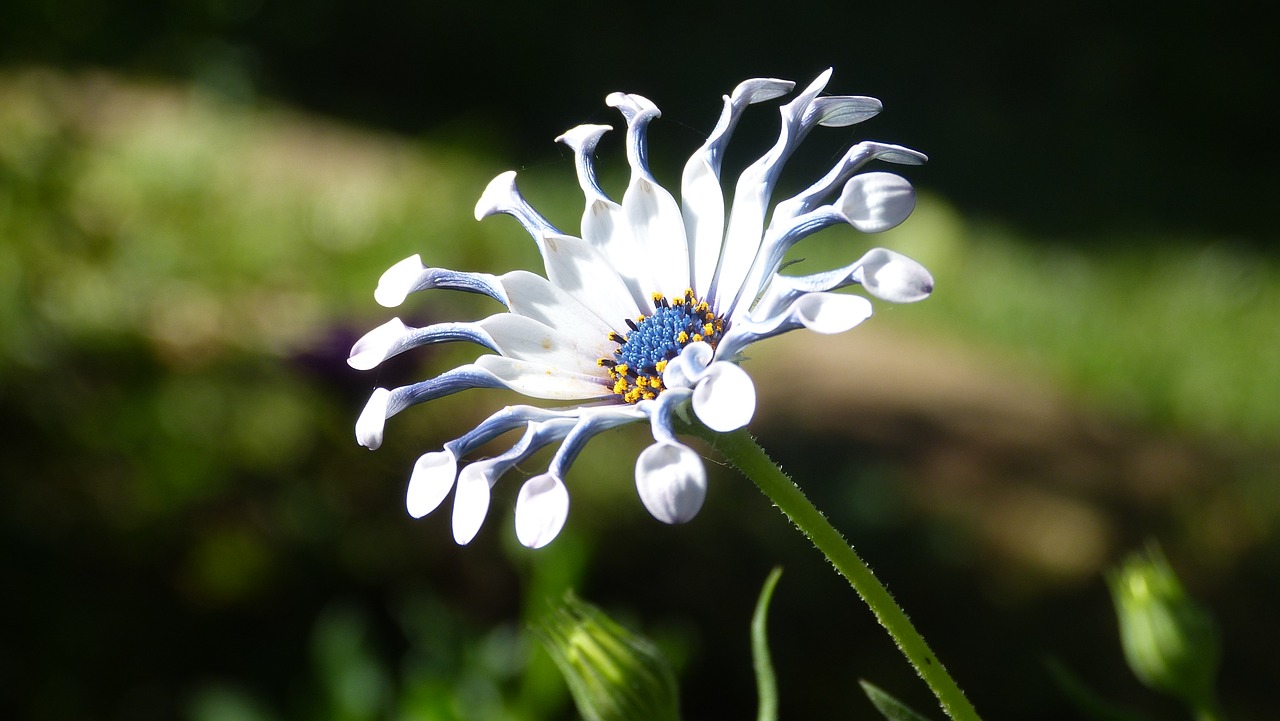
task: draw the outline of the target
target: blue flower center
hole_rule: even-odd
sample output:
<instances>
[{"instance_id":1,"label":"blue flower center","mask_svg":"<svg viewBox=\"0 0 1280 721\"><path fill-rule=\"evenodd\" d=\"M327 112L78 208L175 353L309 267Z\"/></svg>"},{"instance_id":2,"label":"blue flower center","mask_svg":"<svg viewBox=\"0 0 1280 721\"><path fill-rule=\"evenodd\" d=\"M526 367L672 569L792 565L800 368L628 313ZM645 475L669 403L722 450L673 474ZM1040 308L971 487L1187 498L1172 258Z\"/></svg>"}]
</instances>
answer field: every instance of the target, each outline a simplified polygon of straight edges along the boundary
<instances>
[{"instance_id":1,"label":"blue flower center","mask_svg":"<svg viewBox=\"0 0 1280 721\"><path fill-rule=\"evenodd\" d=\"M612 391L628 403L654 399L663 390L662 375L668 362L679 354L688 343L703 341L715 347L724 334L726 321L711 310L708 303L696 298L691 290L687 290L683 297L670 299L661 294L654 293L655 312L626 322L631 329L625 336L610 332L609 339L619 344L612 358L598 359L599 366L608 368Z\"/></svg>"}]
</instances>

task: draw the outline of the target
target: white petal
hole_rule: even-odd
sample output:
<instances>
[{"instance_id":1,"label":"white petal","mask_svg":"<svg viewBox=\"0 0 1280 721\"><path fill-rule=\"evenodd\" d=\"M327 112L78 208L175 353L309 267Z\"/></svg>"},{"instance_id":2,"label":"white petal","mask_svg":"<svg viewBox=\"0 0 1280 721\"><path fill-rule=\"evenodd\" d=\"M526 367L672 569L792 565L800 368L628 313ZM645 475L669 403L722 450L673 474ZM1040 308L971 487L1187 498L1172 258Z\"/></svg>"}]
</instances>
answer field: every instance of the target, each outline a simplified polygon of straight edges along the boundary
<instances>
[{"instance_id":1,"label":"white petal","mask_svg":"<svg viewBox=\"0 0 1280 721\"><path fill-rule=\"evenodd\" d=\"M692 399L693 408L699 419L710 428L718 432L726 432L738 429L748 424L753 416L756 404L756 392L750 376L736 364L722 361L712 364L694 391Z\"/></svg>"},{"instance_id":2,"label":"white petal","mask_svg":"<svg viewBox=\"0 0 1280 721\"><path fill-rule=\"evenodd\" d=\"M455 541L460 545L466 545L476 536L487 514L490 501L490 482L483 470L476 468L477 464L472 464L463 468L457 480L452 521L452 528Z\"/></svg>"},{"instance_id":3,"label":"white petal","mask_svg":"<svg viewBox=\"0 0 1280 721\"><path fill-rule=\"evenodd\" d=\"M898 225L910 215L915 206L915 193L909 182L900 176L884 172L871 172L857 175L847 182L836 206L851 225L861 232L872 233L885 231Z\"/></svg>"},{"instance_id":4,"label":"white petal","mask_svg":"<svg viewBox=\"0 0 1280 721\"><path fill-rule=\"evenodd\" d=\"M357 440L359 444L372 450L381 446L383 439L383 434L391 392L385 388L376 388L357 420L355 430Z\"/></svg>"},{"instance_id":5,"label":"white petal","mask_svg":"<svg viewBox=\"0 0 1280 721\"><path fill-rule=\"evenodd\" d=\"M808 293L797 298L791 307L790 316L810 330L824 334L842 333L860 324L872 315L873 311L871 303L861 296L837 293Z\"/></svg>"},{"instance_id":6,"label":"white petal","mask_svg":"<svg viewBox=\"0 0 1280 721\"><path fill-rule=\"evenodd\" d=\"M705 298L709 292L719 258L724 234L725 201L720 179L724 149L747 105L771 99L789 92L795 86L792 82L773 79L752 79L739 84L731 95L724 98L724 106L716 125L701 148L690 157L683 171L681 191L682 211L690 250L692 287L697 295Z\"/></svg>"},{"instance_id":7,"label":"white petal","mask_svg":"<svg viewBox=\"0 0 1280 721\"><path fill-rule=\"evenodd\" d=\"M875 98L862 96L829 96L815 99L810 111L816 115L819 124L829 127L844 127L862 122L878 114L882 108L882 102Z\"/></svg>"},{"instance_id":8,"label":"white petal","mask_svg":"<svg viewBox=\"0 0 1280 721\"><path fill-rule=\"evenodd\" d=\"M890 302L907 303L918 301L928 297L933 289L933 278L926 268L916 261L904 255L882 248L876 248L866 254L852 275L873 296Z\"/></svg>"},{"instance_id":9,"label":"white petal","mask_svg":"<svg viewBox=\"0 0 1280 721\"><path fill-rule=\"evenodd\" d=\"M453 487L457 472L457 463L454 454L446 450L423 454L415 463L408 486L406 501L408 513L414 518L420 518L430 513L440 505Z\"/></svg>"},{"instance_id":10,"label":"white petal","mask_svg":"<svg viewBox=\"0 0 1280 721\"><path fill-rule=\"evenodd\" d=\"M635 260L645 256L639 248L628 224L626 216L621 205L607 198L601 197L587 201L581 224L583 238L600 250L623 281L639 309L648 315L653 309L651 294L655 284L650 278L650 264Z\"/></svg>"},{"instance_id":11,"label":"white petal","mask_svg":"<svg viewBox=\"0 0 1280 721\"><path fill-rule=\"evenodd\" d=\"M648 263L655 291L663 293L669 297L678 297L691 287L689 247L686 239L684 221L677 203L670 193L650 179L635 174L623 197L622 208L636 248L643 255L634 262Z\"/></svg>"},{"instance_id":12,"label":"white petal","mask_svg":"<svg viewBox=\"0 0 1280 721\"><path fill-rule=\"evenodd\" d=\"M612 357L612 349L617 346L602 335L580 340L528 317L507 313L488 317L476 323L490 336L499 352L508 357L530 361L604 379L608 373L598 365L597 359Z\"/></svg>"},{"instance_id":13,"label":"white petal","mask_svg":"<svg viewBox=\"0 0 1280 721\"><path fill-rule=\"evenodd\" d=\"M530 235L536 239L546 232L558 232L554 226L531 206L519 191L515 181L516 171L507 171L495 177L486 187L475 208L475 219L480 220L491 215L502 213L508 214L517 219Z\"/></svg>"},{"instance_id":14,"label":"white petal","mask_svg":"<svg viewBox=\"0 0 1280 721\"><path fill-rule=\"evenodd\" d=\"M831 73L829 69L820 75L800 94L781 109L782 123L778 140L769 151L741 172L735 189L715 284L712 302L720 313L729 313L733 320L744 314L758 292L760 283L747 281L762 240L769 199L783 165L818 117L809 113L810 106L829 80ZM743 290L748 283L754 287Z\"/></svg>"},{"instance_id":15,"label":"white petal","mask_svg":"<svg viewBox=\"0 0 1280 721\"><path fill-rule=\"evenodd\" d=\"M614 332L625 333L628 329L623 320L639 317L639 309L629 289L601 252L584 240L571 236L548 233L541 238L548 280L607 321ZM687 259L685 265L687 274Z\"/></svg>"},{"instance_id":16,"label":"white petal","mask_svg":"<svg viewBox=\"0 0 1280 721\"><path fill-rule=\"evenodd\" d=\"M681 190L682 198L682 215L684 219L688 244L691 248L692 276L692 288L700 298L709 291L721 251L725 212L725 202L717 171L707 160L694 156L685 168Z\"/></svg>"},{"instance_id":17,"label":"white petal","mask_svg":"<svg viewBox=\"0 0 1280 721\"><path fill-rule=\"evenodd\" d=\"M396 307L400 305L414 288L425 267L419 255L416 254L397 263L382 274L374 294L376 302L385 307Z\"/></svg>"},{"instance_id":18,"label":"white petal","mask_svg":"<svg viewBox=\"0 0 1280 721\"><path fill-rule=\"evenodd\" d=\"M663 384L668 389L692 387L700 380L711 363L715 353L709 344L702 342L695 342L687 345L682 349L680 355L668 362L663 374Z\"/></svg>"},{"instance_id":19,"label":"white petal","mask_svg":"<svg viewBox=\"0 0 1280 721\"><path fill-rule=\"evenodd\" d=\"M557 367L495 355L484 355L477 359L474 365L496 376L506 387L532 397L555 400L570 400L606 397L612 394L599 378L571 372Z\"/></svg>"},{"instance_id":20,"label":"white petal","mask_svg":"<svg viewBox=\"0 0 1280 721\"><path fill-rule=\"evenodd\" d=\"M569 497L566 486L557 478L547 472L532 478L523 485L517 497L515 515L516 534L521 543L527 547L536 549L546 545L556 537L565 524L569 506Z\"/></svg>"},{"instance_id":21,"label":"white petal","mask_svg":"<svg viewBox=\"0 0 1280 721\"><path fill-rule=\"evenodd\" d=\"M409 328L398 318L394 318L367 333L353 345L348 361L349 366L357 370L369 370L375 367L388 357L389 353L402 338L409 332Z\"/></svg>"},{"instance_id":22,"label":"white petal","mask_svg":"<svg viewBox=\"0 0 1280 721\"><path fill-rule=\"evenodd\" d=\"M641 254L632 262L650 264L651 287L646 289L648 293L661 292L670 297L679 297L690 287L689 245L685 236L684 221L678 205L670 193L656 183L647 166L647 130L650 122L660 116L659 108L646 98L635 94L613 93L606 98L607 104L620 110L628 122L627 139L628 162L631 167L631 178L621 203L623 214L636 251Z\"/></svg>"},{"instance_id":23,"label":"white petal","mask_svg":"<svg viewBox=\"0 0 1280 721\"><path fill-rule=\"evenodd\" d=\"M567 333L583 338L594 337L606 337L613 327L585 305L541 276L527 271L512 271L501 276L500 282L509 299L509 307L512 312L528 317Z\"/></svg>"},{"instance_id":24,"label":"white petal","mask_svg":"<svg viewBox=\"0 0 1280 721\"><path fill-rule=\"evenodd\" d=\"M684 445L660 442L646 448L637 459L636 468L637 490L644 505L655 518L667 524L682 523L692 519L699 511L705 499L706 491L706 474L702 461L694 451Z\"/></svg>"}]
</instances>

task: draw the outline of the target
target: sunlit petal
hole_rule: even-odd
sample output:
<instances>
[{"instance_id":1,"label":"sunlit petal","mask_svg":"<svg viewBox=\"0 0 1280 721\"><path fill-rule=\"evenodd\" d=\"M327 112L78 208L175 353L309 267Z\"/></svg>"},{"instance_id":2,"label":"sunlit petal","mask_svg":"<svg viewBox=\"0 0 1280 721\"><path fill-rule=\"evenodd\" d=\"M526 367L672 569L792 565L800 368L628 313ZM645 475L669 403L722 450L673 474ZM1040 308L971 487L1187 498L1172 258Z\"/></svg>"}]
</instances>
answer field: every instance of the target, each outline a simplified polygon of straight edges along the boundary
<instances>
[{"instance_id":1,"label":"sunlit petal","mask_svg":"<svg viewBox=\"0 0 1280 721\"><path fill-rule=\"evenodd\" d=\"M566 522L569 506L569 494L562 481L548 472L529 479L521 488L516 500L515 521L517 537L524 546L531 548L540 548L551 542L559 533Z\"/></svg>"},{"instance_id":2,"label":"sunlit petal","mask_svg":"<svg viewBox=\"0 0 1280 721\"><path fill-rule=\"evenodd\" d=\"M707 487L705 470L701 458L687 446L660 442L645 448L636 461L636 481L638 493L646 509L657 519L668 524L684 523L694 518L704 503Z\"/></svg>"},{"instance_id":3,"label":"sunlit petal","mask_svg":"<svg viewBox=\"0 0 1280 721\"><path fill-rule=\"evenodd\" d=\"M415 463L408 487L406 501L408 513L415 518L420 518L432 512L441 504L453 487L457 474L457 458L448 450L423 454Z\"/></svg>"}]
</instances>

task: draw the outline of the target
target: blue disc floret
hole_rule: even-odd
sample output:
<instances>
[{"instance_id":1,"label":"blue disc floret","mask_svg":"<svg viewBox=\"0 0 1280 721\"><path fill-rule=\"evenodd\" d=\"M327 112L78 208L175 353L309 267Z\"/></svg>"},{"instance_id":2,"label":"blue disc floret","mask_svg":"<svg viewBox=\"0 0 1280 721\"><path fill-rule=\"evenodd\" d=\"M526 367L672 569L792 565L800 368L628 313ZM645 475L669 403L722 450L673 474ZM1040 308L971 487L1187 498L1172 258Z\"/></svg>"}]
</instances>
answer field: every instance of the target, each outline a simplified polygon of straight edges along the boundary
<instances>
[{"instance_id":1,"label":"blue disc floret","mask_svg":"<svg viewBox=\"0 0 1280 721\"><path fill-rule=\"evenodd\" d=\"M696 342L706 342L714 348L726 331L726 320L711 310L707 302L696 298L692 290L686 290L684 296L670 299L659 293L653 295L655 309L652 314L625 320L631 330L625 336L612 331L608 339L619 344L612 358L599 359L598 364L609 369L612 391L628 403L654 399L663 389L662 374L668 362L678 356L686 345Z\"/></svg>"}]
</instances>

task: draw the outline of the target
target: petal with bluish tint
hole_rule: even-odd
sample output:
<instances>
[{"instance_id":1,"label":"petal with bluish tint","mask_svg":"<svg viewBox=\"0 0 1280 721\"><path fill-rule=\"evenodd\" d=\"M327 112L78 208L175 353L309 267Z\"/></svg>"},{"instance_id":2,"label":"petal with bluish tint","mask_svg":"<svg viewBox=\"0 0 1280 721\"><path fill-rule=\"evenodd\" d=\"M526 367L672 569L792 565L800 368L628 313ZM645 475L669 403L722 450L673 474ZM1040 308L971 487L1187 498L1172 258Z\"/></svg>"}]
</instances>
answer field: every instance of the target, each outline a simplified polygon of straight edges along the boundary
<instances>
[{"instance_id":1,"label":"petal with bluish tint","mask_svg":"<svg viewBox=\"0 0 1280 721\"><path fill-rule=\"evenodd\" d=\"M776 98L790 91L794 86L793 82L774 79L752 79L739 84L730 96L724 97L724 106L716 125L701 148L692 155L686 164L682 176L681 195L682 211L690 253L692 287L698 297L707 297L719 261L724 232L725 200L720 178L724 149L745 109L748 105Z\"/></svg>"}]
</instances>

